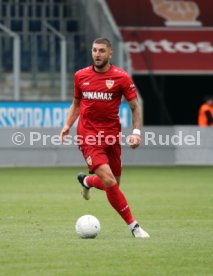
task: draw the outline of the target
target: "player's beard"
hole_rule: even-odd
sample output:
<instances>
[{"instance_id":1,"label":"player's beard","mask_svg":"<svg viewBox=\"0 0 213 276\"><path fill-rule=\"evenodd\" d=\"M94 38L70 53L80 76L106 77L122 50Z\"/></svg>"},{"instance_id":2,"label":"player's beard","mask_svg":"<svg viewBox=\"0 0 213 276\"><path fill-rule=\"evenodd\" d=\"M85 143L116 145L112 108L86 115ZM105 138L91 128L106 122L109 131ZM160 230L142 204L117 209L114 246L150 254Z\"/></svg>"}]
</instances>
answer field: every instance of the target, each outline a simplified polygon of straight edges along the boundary
<instances>
[{"instance_id":1,"label":"player's beard","mask_svg":"<svg viewBox=\"0 0 213 276\"><path fill-rule=\"evenodd\" d=\"M110 60L106 59L101 62L103 63L98 64L97 65L95 60L93 60L93 65L99 69L101 69L105 67L109 62L109 61Z\"/></svg>"}]
</instances>

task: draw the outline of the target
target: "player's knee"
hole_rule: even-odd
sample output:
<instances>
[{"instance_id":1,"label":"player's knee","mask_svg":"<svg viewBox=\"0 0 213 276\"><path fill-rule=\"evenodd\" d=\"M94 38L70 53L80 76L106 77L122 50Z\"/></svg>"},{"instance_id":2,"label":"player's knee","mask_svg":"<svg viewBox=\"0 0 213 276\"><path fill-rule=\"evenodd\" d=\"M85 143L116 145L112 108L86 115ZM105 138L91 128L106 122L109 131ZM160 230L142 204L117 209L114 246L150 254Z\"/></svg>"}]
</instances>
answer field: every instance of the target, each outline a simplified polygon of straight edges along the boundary
<instances>
[{"instance_id":1,"label":"player's knee","mask_svg":"<svg viewBox=\"0 0 213 276\"><path fill-rule=\"evenodd\" d=\"M102 180L105 186L108 187L113 186L116 182L116 180L114 176L113 175L113 174L107 172L103 175L103 179Z\"/></svg>"}]
</instances>

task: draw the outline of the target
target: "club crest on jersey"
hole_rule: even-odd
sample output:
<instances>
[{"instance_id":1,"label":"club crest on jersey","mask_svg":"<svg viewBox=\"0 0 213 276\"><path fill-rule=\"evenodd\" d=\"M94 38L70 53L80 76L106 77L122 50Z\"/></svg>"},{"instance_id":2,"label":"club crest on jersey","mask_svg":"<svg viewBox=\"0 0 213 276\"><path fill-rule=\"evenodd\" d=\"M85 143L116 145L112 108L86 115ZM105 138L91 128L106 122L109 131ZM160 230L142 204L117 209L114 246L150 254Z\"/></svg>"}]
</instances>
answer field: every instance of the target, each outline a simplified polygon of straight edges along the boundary
<instances>
[{"instance_id":1,"label":"club crest on jersey","mask_svg":"<svg viewBox=\"0 0 213 276\"><path fill-rule=\"evenodd\" d=\"M111 89L112 88L114 84L114 80L106 80L106 85L108 89Z\"/></svg>"},{"instance_id":2,"label":"club crest on jersey","mask_svg":"<svg viewBox=\"0 0 213 276\"><path fill-rule=\"evenodd\" d=\"M86 159L87 164L91 166L92 164L92 160L91 156L88 156Z\"/></svg>"}]
</instances>

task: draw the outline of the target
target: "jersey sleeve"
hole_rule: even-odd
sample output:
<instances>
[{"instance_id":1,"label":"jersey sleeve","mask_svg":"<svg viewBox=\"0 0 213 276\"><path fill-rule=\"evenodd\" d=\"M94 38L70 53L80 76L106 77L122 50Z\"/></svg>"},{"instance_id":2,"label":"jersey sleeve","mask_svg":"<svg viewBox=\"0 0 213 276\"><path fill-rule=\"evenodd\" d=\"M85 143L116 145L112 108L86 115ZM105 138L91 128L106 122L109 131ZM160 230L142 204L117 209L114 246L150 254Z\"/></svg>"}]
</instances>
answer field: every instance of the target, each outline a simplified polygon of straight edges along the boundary
<instances>
[{"instance_id":1,"label":"jersey sleeve","mask_svg":"<svg viewBox=\"0 0 213 276\"><path fill-rule=\"evenodd\" d=\"M132 99L137 98L137 91L132 79L131 78L128 74L125 74L124 80L123 78L121 85L122 85L122 92L126 99L129 101L134 100Z\"/></svg>"},{"instance_id":2,"label":"jersey sleeve","mask_svg":"<svg viewBox=\"0 0 213 276\"><path fill-rule=\"evenodd\" d=\"M81 99L82 97L82 93L79 86L79 81L78 76L76 73L74 76L74 97L78 99Z\"/></svg>"}]
</instances>

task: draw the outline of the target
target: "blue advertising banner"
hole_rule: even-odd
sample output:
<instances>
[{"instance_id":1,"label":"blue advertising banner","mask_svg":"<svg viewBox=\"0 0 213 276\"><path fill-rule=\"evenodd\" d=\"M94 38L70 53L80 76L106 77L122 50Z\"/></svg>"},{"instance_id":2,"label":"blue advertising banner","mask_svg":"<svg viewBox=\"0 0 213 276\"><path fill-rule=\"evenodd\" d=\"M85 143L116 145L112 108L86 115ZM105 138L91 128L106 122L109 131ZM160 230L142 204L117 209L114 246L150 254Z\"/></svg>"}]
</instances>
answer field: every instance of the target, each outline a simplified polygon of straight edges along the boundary
<instances>
[{"instance_id":1,"label":"blue advertising banner","mask_svg":"<svg viewBox=\"0 0 213 276\"><path fill-rule=\"evenodd\" d=\"M44 128L63 127L65 121L67 117L70 105L70 102L0 102L0 128ZM119 112L120 120L122 127L126 128L131 126L131 114L130 109L128 103L122 103Z\"/></svg>"}]
</instances>

